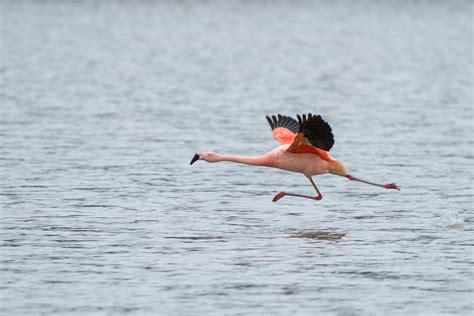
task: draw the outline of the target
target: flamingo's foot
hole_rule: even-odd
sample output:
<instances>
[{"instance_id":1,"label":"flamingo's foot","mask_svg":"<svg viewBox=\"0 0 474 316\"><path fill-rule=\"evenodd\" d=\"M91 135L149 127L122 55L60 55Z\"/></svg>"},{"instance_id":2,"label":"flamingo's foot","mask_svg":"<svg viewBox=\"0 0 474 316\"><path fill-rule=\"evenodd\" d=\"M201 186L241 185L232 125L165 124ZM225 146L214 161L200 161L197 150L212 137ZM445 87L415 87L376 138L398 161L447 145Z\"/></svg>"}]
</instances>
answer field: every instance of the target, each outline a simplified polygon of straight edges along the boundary
<instances>
[{"instance_id":1,"label":"flamingo's foot","mask_svg":"<svg viewBox=\"0 0 474 316\"><path fill-rule=\"evenodd\" d=\"M385 184L384 187L386 189L393 189L400 190L399 186L398 186L394 183L387 183L389 184Z\"/></svg>"},{"instance_id":2,"label":"flamingo's foot","mask_svg":"<svg viewBox=\"0 0 474 316\"><path fill-rule=\"evenodd\" d=\"M296 194L294 193L281 192L274 196L274 197L272 201L275 202L276 202L285 196L292 196L297 197L306 198L314 200L320 200L324 197L320 194L319 194L315 197L313 196Z\"/></svg>"},{"instance_id":3,"label":"flamingo's foot","mask_svg":"<svg viewBox=\"0 0 474 316\"><path fill-rule=\"evenodd\" d=\"M276 195L274 197L272 201L272 202L276 202L286 195L286 193L285 192L281 192Z\"/></svg>"}]
</instances>

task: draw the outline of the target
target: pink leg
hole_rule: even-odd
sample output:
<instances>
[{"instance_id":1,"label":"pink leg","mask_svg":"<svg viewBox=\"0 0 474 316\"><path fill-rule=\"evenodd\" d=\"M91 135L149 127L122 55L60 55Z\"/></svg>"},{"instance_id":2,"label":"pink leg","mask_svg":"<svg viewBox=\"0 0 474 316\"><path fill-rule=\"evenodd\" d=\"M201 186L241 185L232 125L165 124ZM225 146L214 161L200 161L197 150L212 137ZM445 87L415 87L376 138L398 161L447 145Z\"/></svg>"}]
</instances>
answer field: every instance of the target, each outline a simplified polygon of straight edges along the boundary
<instances>
[{"instance_id":1,"label":"pink leg","mask_svg":"<svg viewBox=\"0 0 474 316\"><path fill-rule=\"evenodd\" d=\"M275 202L276 202L285 196L290 196L306 198L314 200L321 200L323 196L319 194L315 197L314 196L310 196L298 194L291 193L285 192L281 192L276 195L275 196L272 201Z\"/></svg>"},{"instance_id":2,"label":"pink leg","mask_svg":"<svg viewBox=\"0 0 474 316\"><path fill-rule=\"evenodd\" d=\"M351 175L346 175L345 177L352 181L357 181L371 185L381 187L387 189L391 189L400 190L400 187L393 183L380 184L371 182L357 178Z\"/></svg>"},{"instance_id":3,"label":"pink leg","mask_svg":"<svg viewBox=\"0 0 474 316\"><path fill-rule=\"evenodd\" d=\"M291 196L306 198L316 200L318 201L322 199L323 197L321 193L310 176L308 178L313 186L317 193L317 195L316 197L305 195L291 193L283 192L278 193L273 199L273 202L276 202L286 195Z\"/></svg>"}]
</instances>

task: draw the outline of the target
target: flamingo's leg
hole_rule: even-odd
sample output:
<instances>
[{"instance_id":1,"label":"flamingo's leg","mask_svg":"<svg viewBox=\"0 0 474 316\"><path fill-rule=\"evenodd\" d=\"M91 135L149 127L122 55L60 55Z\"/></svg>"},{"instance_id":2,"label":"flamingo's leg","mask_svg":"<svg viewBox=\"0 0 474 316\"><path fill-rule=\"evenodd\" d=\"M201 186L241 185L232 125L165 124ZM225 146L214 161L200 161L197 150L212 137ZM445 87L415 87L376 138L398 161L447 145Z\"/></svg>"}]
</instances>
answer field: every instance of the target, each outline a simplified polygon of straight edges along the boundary
<instances>
[{"instance_id":1,"label":"flamingo's leg","mask_svg":"<svg viewBox=\"0 0 474 316\"><path fill-rule=\"evenodd\" d=\"M345 177L352 181L354 180L357 181L371 185L381 187L387 189L395 189L400 191L400 187L393 183L380 184L371 182L357 178L351 175L346 175Z\"/></svg>"},{"instance_id":2,"label":"flamingo's leg","mask_svg":"<svg viewBox=\"0 0 474 316\"><path fill-rule=\"evenodd\" d=\"M273 202L276 202L283 197L287 195L288 196L300 197L305 198L316 200L321 200L323 196L315 184L311 177L308 177L312 185L318 194L316 197L312 196L298 194L285 192L281 192L274 196L276 197L273 198Z\"/></svg>"},{"instance_id":3,"label":"flamingo's leg","mask_svg":"<svg viewBox=\"0 0 474 316\"><path fill-rule=\"evenodd\" d=\"M311 177L308 177L308 178L310 181L312 185L316 191L318 195L317 196L315 199L317 200L321 200L323 196L322 195L318 188Z\"/></svg>"},{"instance_id":4,"label":"flamingo's leg","mask_svg":"<svg viewBox=\"0 0 474 316\"><path fill-rule=\"evenodd\" d=\"M392 189L399 190L400 192L400 187L394 183L392 183L380 184L371 182L357 178L349 174L345 175L341 175L333 172L331 172L332 174L344 177L352 181L357 181L371 185L381 187L387 189Z\"/></svg>"}]
</instances>

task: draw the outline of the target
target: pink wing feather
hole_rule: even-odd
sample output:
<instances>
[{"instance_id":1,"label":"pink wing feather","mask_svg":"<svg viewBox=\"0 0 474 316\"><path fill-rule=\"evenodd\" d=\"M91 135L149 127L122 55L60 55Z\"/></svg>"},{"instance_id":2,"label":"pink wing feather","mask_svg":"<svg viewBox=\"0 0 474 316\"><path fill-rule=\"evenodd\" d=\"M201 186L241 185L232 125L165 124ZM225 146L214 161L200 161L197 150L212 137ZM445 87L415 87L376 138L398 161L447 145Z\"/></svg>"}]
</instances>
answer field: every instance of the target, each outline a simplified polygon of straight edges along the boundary
<instances>
[{"instance_id":1,"label":"pink wing feather","mask_svg":"<svg viewBox=\"0 0 474 316\"><path fill-rule=\"evenodd\" d=\"M274 138L282 144L292 144L297 134L292 132L286 128L282 127L277 127L279 128L276 128L272 131L273 133Z\"/></svg>"},{"instance_id":2,"label":"pink wing feather","mask_svg":"<svg viewBox=\"0 0 474 316\"><path fill-rule=\"evenodd\" d=\"M299 123L294 119L290 117L278 114L277 116L274 115L270 117L268 116L266 117L269 124L272 129L273 137L282 144L291 144L294 140L299 129Z\"/></svg>"}]
</instances>

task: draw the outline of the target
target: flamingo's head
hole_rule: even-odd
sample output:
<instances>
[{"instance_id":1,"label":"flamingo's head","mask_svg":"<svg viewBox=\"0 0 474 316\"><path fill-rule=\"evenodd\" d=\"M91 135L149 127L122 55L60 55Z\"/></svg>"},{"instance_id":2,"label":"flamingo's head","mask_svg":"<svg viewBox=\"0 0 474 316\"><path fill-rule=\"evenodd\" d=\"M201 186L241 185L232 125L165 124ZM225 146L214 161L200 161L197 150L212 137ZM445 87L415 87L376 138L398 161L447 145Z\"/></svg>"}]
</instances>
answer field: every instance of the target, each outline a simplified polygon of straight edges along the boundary
<instances>
[{"instance_id":1,"label":"flamingo's head","mask_svg":"<svg viewBox=\"0 0 474 316\"><path fill-rule=\"evenodd\" d=\"M331 163L330 169L329 172L335 174L343 176L346 176L348 173L348 168L341 162L337 160L333 160Z\"/></svg>"},{"instance_id":2,"label":"flamingo's head","mask_svg":"<svg viewBox=\"0 0 474 316\"><path fill-rule=\"evenodd\" d=\"M203 160L207 162L215 162L219 161L219 156L217 153L211 152L202 152L204 153L195 154L190 163L191 165L198 160Z\"/></svg>"}]
</instances>

